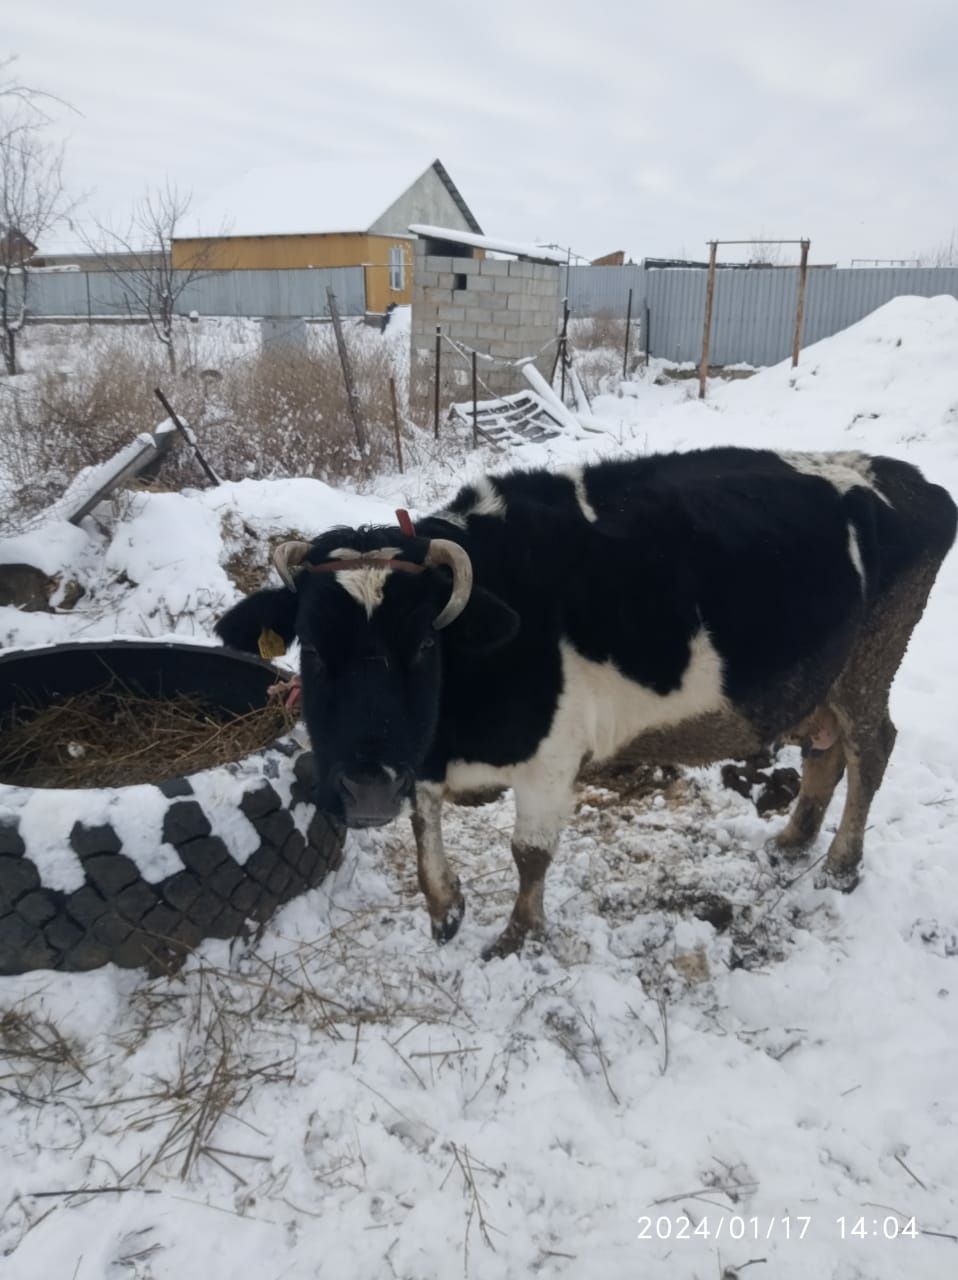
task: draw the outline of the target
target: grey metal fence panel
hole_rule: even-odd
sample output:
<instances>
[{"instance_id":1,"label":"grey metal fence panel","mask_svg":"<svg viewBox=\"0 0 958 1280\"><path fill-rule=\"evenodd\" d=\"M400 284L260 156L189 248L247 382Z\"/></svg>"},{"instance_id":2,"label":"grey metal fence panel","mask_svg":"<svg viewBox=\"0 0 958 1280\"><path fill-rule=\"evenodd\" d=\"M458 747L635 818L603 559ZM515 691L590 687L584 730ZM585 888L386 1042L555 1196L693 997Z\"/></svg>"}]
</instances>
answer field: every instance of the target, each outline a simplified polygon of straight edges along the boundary
<instances>
[{"instance_id":1,"label":"grey metal fence panel","mask_svg":"<svg viewBox=\"0 0 958 1280\"><path fill-rule=\"evenodd\" d=\"M649 270L647 291L650 316L650 354L680 362L694 361L700 353L706 280L704 273L694 270L681 270L666 272Z\"/></svg>"},{"instance_id":2,"label":"grey metal fence panel","mask_svg":"<svg viewBox=\"0 0 958 1280\"><path fill-rule=\"evenodd\" d=\"M641 266L630 265L617 267L574 266L560 274L560 288L566 289L572 316L591 317L604 314L625 318L629 288L633 288L633 316L637 316L645 303L646 277L648 273Z\"/></svg>"},{"instance_id":3,"label":"grey metal fence panel","mask_svg":"<svg viewBox=\"0 0 958 1280\"><path fill-rule=\"evenodd\" d=\"M810 273L803 339L803 344L808 345L849 326L896 296L915 296L930 297L944 295L958 296L958 268L857 268Z\"/></svg>"},{"instance_id":4,"label":"grey metal fence panel","mask_svg":"<svg viewBox=\"0 0 958 1280\"><path fill-rule=\"evenodd\" d=\"M177 311L183 315L195 311L202 315L323 317L327 314L326 286L332 286L342 314L351 316L362 315L365 310L365 273L361 266L323 269L226 271L214 272L190 284L178 298ZM29 313L35 317L142 314L120 277L109 272L32 272L29 281Z\"/></svg>"},{"instance_id":5,"label":"grey metal fence panel","mask_svg":"<svg viewBox=\"0 0 958 1280\"><path fill-rule=\"evenodd\" d=\"M52 273L30 273L28 285L28 310L30 315L73 316L128 314L126 295L120 283L109 273L56 272Z\"/></svg>"},{"instance_id":6,"label":"grey metal fence panel","mask_svg":"<svg viewBox=\"0 0 958 1280\"><path fill-rule=\"evenodd\" d=\"M698 361L701 351L707 272L700 268L643 269L639 267L574 267L569 271L569 297L573 315L586 316L603 312L624 316L628 289L632 284L634 315L638 306L649 306L651 354L673 361ZM789 357L792 349L798 282L798 269L720 270L716 277L710 354L711 363L768 365ZM929 297L944 294L958 297L958 268L855 268L809 270L802 338L804 348L849 326L897 296L914 295Z\"/></svg>"}]
</instances>

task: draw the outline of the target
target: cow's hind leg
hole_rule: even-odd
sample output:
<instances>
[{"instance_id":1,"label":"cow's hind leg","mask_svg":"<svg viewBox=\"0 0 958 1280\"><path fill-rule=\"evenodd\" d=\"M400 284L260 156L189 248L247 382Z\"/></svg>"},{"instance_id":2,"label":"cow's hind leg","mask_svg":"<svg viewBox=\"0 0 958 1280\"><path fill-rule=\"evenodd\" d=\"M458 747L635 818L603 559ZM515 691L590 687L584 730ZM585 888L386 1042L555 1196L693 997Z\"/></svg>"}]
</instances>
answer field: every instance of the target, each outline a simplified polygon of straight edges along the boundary
<instances>
[{"instance_id":1,"label":"cow's hind leg","mask_svg":"<svg viewBox=\"0 0 958 1280\"><path fill-rule=\"evenodd\" d=\"M800 791L786 826L775 838L775 844L788 856L796 856L817 838L827 809L845 767L845 757L841 739L835 741L825 750L806 754L803 763Z\"/></svg>"},{"instance_id":2,"label":"cow's hind leg","mask_svg":"<svg viewBox=\"0 0 958 1280\"><path fill-rule=\"evenodd\" d=\"M865 829L871 802L881 783L896 737L896 731L885 704L881 707L871 706L865 709L860 706L846 717L844 710L840 717L846 720L843 735L848 777L845 805L838 830L829 847L825 867L825 883L849 892L858 883ZM883 694L876 691L876 703L887 698L887 689Z\"/></svg>"},{"instance_id":3,"label":"cow's hind leg","mask_svg":"<svg viewBox=\"0 0 958 1280\"><path fill-rule=\"evenodd\" d=\"M575 773L569 766L571 762L563 761L561 765L550 768L543 763L528 770L528 776L516 779L515 790L517 818L512 843L512 851L519 878L518 894L507 926L495 941L483 951L483 959L501 958L519 951L528 936L542 936L545 930L544 899L545 877L557 847L560 832L572 808Z\"/></svg>"},{"instance_id":4,"label":"cow's hind leg","mask_svg":"<svg viewBox=\"0 0 958 1280\"><path fill-rule=\"evenodd\" d=\"M922 613L938 567L938 561L928 562L899 580L875 604L868 614L860 641L827 699L840 724L848 778L845 805L839 827L827 853L823 882L848 892L858 883L865 828L872 799L882 780L897 735L888 710L889 691L913 630Z\"/></svg>"},{"instance_id":5,"label":"cow's hind leg","mask_svg":"<svg viewBox=\"0 0 958 1280\"><path fill-rule=\"evenodd\" d=\"M528 846L514 840L511 847L519 878L519 889L509 922L498 938L482 951L483 959L502 958L521 949L527 937L542 936L546 926L543 906L545 877L553 856L550 850L532 845Z\"/></svg>"}]
</instances>

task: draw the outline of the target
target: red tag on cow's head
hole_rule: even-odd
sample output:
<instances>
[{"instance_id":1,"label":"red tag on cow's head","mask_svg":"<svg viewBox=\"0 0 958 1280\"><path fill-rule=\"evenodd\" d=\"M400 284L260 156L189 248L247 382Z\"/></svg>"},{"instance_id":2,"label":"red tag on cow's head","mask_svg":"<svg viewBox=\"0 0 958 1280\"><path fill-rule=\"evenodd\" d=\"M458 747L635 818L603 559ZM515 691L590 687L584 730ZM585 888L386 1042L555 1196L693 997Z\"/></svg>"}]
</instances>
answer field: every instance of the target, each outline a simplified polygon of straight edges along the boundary
<instances>
[{"instance_id":1,"label":"red tag on cow's head","mask_svg":"<svg viewBox=\"0 0 958 1280\"><path fill-rule=\"evenodd\" d=\"M396 509L396 515L398 524L402 533L409 537L416 537L415 529L409 513L406 509Z\"/></svg>"}]
</instances>

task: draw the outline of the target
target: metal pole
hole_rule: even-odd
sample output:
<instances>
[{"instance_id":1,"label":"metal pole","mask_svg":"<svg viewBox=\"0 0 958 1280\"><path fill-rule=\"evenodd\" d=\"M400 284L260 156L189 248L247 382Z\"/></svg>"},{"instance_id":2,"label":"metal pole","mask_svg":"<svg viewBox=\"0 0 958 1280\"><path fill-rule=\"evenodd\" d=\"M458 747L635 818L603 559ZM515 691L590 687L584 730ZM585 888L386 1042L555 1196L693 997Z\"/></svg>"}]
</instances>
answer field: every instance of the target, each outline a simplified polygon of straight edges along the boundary
<instances>
[{"instance_id":1,"label":"metal pole","mask_svg":"<svg viewBox=\"0 0 958 1280\"><path fill-rule=\"evenodd\" d=\"M219 485L221 481L204 456L192 431L188 430L171 405L168 399L160 388L155 388L154 393L176 428L193 452L210 482L215 485Z\"/></svg>"},{"instance_id":2,"label":"metal pole","mask_svg":"<svg viewBox=\"0 0 958 1280\"><path fill-rule=\"evenodd\" d=\"M650 306L646 303L645 310L644 337L644 344L645 366L648 367L650 356L650 336L651 332L650 325Z\"/></svg>"},{"instance_id":3,"label":"metal pole","mask_svg":"<svg viewBox=\"0 0 958 1280\"><path fill-rule=\"evenodd\" d=\"M800 353L805 300L810 241L806 239L801 241L801 255L799 273L799 281L792 356L792 368L797 367Z\"/></svg>"},{"instance_id":4,"label":"metal pole","mask_svg":"<svg viewBox=\"0 0 958 1280\"><path fill-rule=\"evenodd\" d=\"M395 381L394 377L390 375L389 382L397 459L399 472L402 474L404 471L402 450Z\"/></svg>"},{"instance_id":5,"label":"metal pole","mask_svg":"<svg viewBox=\"0 0 958 1280\"><path fill-rule=\"evenodd\" d=\"M560 397L564 405L565 400L567 349L567 331L569 315L568 297L563 300L563 322L560 343L560 362L561 366Z\"/></svg>"},{"instance_id":6,"label":"metal pole","mask_svg":"<svg viewBox=\"0 0 958 1280\"><path fill-rule=\"evenodd\" d=\"M477 354L474 349L471 354L472 376L472 392L473 406L472 410L473 426L473 448L478 448L478 423L477 392L478 388L477 369Z\"/></svg>"},{"instance_id":7,"label":"metal pole","mask_svg":"<svg viewBox=\"0 0 958 1280\"><path fill-rule=\"evenodd\" d=\"M90 288L90 272L85 272L85 283L87 310L88 325L92 325L92 310Z\"/></svg>"},{"instance_id":8,"label":"metal pole","mask_svg":"<svg viewBox=\"0 0 958 1280\"><path fill-rule=\"evenodd\" d=\"M354 426L360 457L365 460L367 452L367 444L362 416L353 378L338 308L332 286L327 286L326 290L328 307L333 325L346 388L348 407Z\"/></svg>"},{"instance_id":9,"label":"metal pole","mask_svg":"<svg viewBox=\"0 0 958 1280\"><path fill-rule=\"evenodd\" d=\"M441 328L438 324L436 328L435 351L434 407L434 434L437 439L439 435L440 389L441 349Z\"/></svg>"},{"instance_id":10,"label":"metal pole","mask_svg":"<svg viewBox=\"0 0 958 1280\"><path fill-rule=\"evenodd\" d=\"M702 351L699 374L699 399L705 399L709 362L710 337L715 283L717 248L718 241L711 241L710 246L710 251L705 306Z\"/></svg>"},{"instance_id":11,"label":"metal pole","mask_svg":"<svg viewBox=\"0 0 958 1280\"><path fill-rule=\"evenodd\" d=\"M628 294L624 349L622 375L623 381L627 377L631 321L633 294L633 290L630 286Z\"/></svg>"}]
</instances>

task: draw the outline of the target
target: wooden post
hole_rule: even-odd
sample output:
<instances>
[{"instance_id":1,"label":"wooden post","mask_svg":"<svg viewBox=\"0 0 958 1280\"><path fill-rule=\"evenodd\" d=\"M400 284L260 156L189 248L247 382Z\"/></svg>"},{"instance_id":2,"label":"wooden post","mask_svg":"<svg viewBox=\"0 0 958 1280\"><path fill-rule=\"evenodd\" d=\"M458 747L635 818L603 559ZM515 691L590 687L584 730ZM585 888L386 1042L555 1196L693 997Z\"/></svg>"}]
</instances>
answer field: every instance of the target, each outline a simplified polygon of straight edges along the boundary
<instances>
[{"instance_id":1,"label":"wooden post","mask_svg":"<svg viewBox=\"0 0 958 1280\"><path fill-rule=\"evenodd\" d=\"M367 445L365 431L358 399L335 296L331 286L327 286L326 290L328 307L333 325L347 394L348 407L353 424L360 456L365 462L367 451Z\"/></svg>"},{"instance_id":2,"label":"wooden post","mask_svg":"<svg viewBox=\"0 0 958 1280\"><path fill-rule=\"evenodd\" d=\"M568 298L563 298L563 322L559 346L560 352L561 377L560 382L560 398L564 405L565 399L567 352L567 331L569 315L569 309Z\"/></svg>"},{"instance_id":3,"label":"wooden post","mask_svg":"<svg viewBox=\"0 0 958 1280\"><path fill-rule=\"evenodd\" d=\"M88 325L92 325L92 311L90 285L90 272L85 272L85 284Z\"/></svg>"},{"instance_id":4,"label":"wooden post","mask_svg":"<svg viewBox=\"0 0 958 1280\"><path fill-rule=\"evenodd\" d=\"M441 350L441 327L436 325L435 352L434 400L434 435L438 440L439 432L440 394Z\"/></svg>"},{"instance_id":5,"label":"wooden post","mask_svg":"<svg viewBox=\"0 0 958 1280\"><path fill-rule=\"evenodd\" d=\"M213 485L218 485L222 482L205 458L199 447L193 432L187 429L160 388L155 388L154 393L176 428L193 452L207 477Z\"/></svg>"},{"instance_id":6,"label":"wooden post","mask_svg":"<svg viewBox=\"0 0 958 1280\"><path fill-rule=\"evenodd\" d=\"M799 271L798 297L796 311L792 358L792 368L797 367L800 353L806 289L808 262L810 243L809 239L802 239L801 244L801 255Z\"/></svg>"},{"instance_id":7,"label":"wooden post","mask_svg":"<svg viewBox=\"0 0 958 1280\"><path fill-rule=\"evenodd\" d=\"M648 367L650 356L650 337L651 333L650 322L650 307L647 303L645 307L643 341L644 339L644 362L646 367Z\"/></svg>"},{"instance_id":8,"label":"wooden post","mask_svg":"<svg viewBox=\"0 0 958 1280\"><path fill-rule=\"evenodd\" d=\"M473 448L478 448L478 410L477 406L478 392L477 365L477 354L474 349L471 354L472 376L472 391L473 407L472 411L473 423Z\"/></svg>"},{"instance_id":9,"label":"wooden post","mask_svg":"<svg viewBox=\"0 0 958 1280\"><path fill-rule=\"evenodd\" d=\"M699 399L705 399L709 362L710 337L715 283L717 248L718 241L711 241L710 246L710 251L705 306L702 350L699 374Z\"/></svg>"},{"instance_id":10,"label":"wooden post","mask_svg":"<svg viewBox=\"0 0 958 1280\"><path fill-rule=\"evenodd\" d=\"M627 310L625 332L624 350L622 375L623 381L627 377L630 340L631 316L632 312L633 290L630 286L628 294Z\"/></svg>"},{"instance_id":11,"label":"wooden post","mask_svg":"<svg viewBox=\"0 0 958 1280\"><path fill-rule=\"evenodd\" d=\"M394 376L390 376L389 382L397 459L399 472L402 474L404 471L400 429L395 382Z\"/></svg>"}]
</instances>

